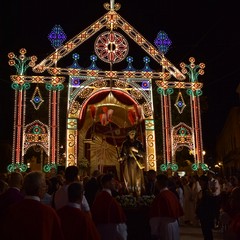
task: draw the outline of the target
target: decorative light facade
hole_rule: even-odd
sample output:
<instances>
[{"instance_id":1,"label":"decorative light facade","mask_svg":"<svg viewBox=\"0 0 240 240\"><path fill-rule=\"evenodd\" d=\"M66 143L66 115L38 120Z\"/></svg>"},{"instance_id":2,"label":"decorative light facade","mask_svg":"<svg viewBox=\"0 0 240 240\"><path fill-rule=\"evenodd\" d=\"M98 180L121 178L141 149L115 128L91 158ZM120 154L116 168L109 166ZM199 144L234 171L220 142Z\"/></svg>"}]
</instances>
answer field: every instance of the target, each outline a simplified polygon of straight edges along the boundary
<instances>
[{"instance_id":1,"label":"decorative light facade","mask_svg":"<svg viewBox=\"0 0 240 240\"><path fill-rule=\"evenodd\" d=\"M181 71L172 64L165 56L172 42L164 31L160 31L155 40L156 47L149 42L123 18L117 12L120 8L120 4L111 1L103 5L107 10L106 14L64 44L66 36L59 24L54 27L48 37L55 50L39 63L35 65L37 58L33 56L29 58L25 57L26 49L20 49L20 56L16 57L14 53L9 53L9 64L16 67L18 74L10 76L13 82L12 86L16 92L15 97L13 148L13 160L9 168L9 172L18 168L22 171L26 170L24 156L31 146L38 145L43 149L47 157L43 167L43 171L50 171L60 165L59 147L60 135L60 114L66 114L66 166L78 164L79 160L85 158L85 143L92 144L91 139L86 139L87 133L96 122L96 118L83 128L80 123L84 118L85 114L91 112L90 107L91 103L98 95L106 93L106 98L96 105L103 110L108 105L110 111L100 116L103 124L103 115L106 120L105 124L112 124L125 126L123 122L123 116L112 116L113 108L123 110L132 116L127 125L136 124L144 128L144 144L146 148L146 157L145 170L153 169L157 171L156 140L156 133L154 111L161 111L163 150L163 161L160 167L162 171L172 170L177 172L178 168L176 152L179 147L186 146L194 155L193 170L204 169L203 148L201 130L200 100L202 83L198 82L198 76L204 73L204 64L195 65L195 58L190 58L190 64L181 63ZM80 54L75 52L79 46L99 32L94 44L95 55L90 56L91 63L89 67L83 67L79 65ZM143 58L144 66L140 71L133 67L134 58L128 55L129 49L128 38L138 45L140 50L145 51L148 55ZM47 119L43 120L37 119L27 122L25 116L30 103L36 114L47 105ZM188 106L191 111L189 123L181 122L173 123L173 107L181 116ZM67 96L67 109L61 112L60 99L60 93L64 88L64 84L68 85ZM72 53L73 63L68 67L58 67L57 64L59 60ZM153 84L157 84L157 94L159 94L161 104L154 110ZM112 69L115 65L123 60L127 60L127 67L121 71ZM150 59L155 60L163 70L155 71L150 66ZM31 67L36 74L48 73L49 75L26 76L27 67ZM121 103L115 96L119 95L131 101L131 106ZM101 69L96 65L99 59L110 66L106 69ZM184 90L190 99L187 104L186 97L183 93ZM26 98L27 91L32 91L30 97ZM118 153L113 156L117 165ZM119 28L126 36L118 32ZM177 97L173 97L177 91Z\"/></svg>"}]
</instances>

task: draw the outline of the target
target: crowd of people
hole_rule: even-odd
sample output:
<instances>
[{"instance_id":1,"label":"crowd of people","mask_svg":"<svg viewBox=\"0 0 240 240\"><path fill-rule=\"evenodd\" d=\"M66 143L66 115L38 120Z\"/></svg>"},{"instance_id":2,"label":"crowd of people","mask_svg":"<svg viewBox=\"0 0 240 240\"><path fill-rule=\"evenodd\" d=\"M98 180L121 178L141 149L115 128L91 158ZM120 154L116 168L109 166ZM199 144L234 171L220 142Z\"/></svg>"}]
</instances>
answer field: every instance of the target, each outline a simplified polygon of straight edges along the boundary
<instances>
[{"instance_id":1,"label":"crowd of people","mask_svg":"<svg viewBox=\"0 0 240 240\"><path fill-rule=\"evenodd\" d=\"M52 240L58 239L71 240L75 239L94 240L129 240L129 230L126 209L116 200L116 196L126 193L123 187L112 173L102 173L98 170L93 171L91 177L82 179L79 175L79 170L77 166L68 166L64 172L50 177L40 171L33 171L25 174L18 172L9 173L6 179L1 178L0 185L0 238L5 240L22 239ZM217 228L222 229L224 238L231 240L240 239L240 183L236 177L225 178L217 176L211 171L199 176L195 174L181 177L176 173L172 176L151 170L144 173L144 190L143 195L155 196L149 206L147 213L149 229L149 240L180 240L179 227L183 225L191 225L201 227L204 240L213 240L212 229Z\"/></svg>"}]
</instances>

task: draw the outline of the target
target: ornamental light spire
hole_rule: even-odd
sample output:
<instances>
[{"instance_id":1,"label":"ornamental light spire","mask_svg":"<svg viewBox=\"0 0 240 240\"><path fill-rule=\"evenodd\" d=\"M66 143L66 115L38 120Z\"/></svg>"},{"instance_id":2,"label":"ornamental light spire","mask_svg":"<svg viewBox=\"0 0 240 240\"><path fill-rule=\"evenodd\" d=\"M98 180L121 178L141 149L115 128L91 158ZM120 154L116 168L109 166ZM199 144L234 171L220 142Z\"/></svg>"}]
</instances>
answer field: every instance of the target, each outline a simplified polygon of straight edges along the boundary
<instances>
[{"instance_id":1,"label":"ornamental light spire","mask_svg":"<svg viewBox=\"0 0 240 240\"><path fill-rule=\"evenodd\" d=\"M110 10L114 10L115 0L110 0Z\"/></svg>"}]
</instances>

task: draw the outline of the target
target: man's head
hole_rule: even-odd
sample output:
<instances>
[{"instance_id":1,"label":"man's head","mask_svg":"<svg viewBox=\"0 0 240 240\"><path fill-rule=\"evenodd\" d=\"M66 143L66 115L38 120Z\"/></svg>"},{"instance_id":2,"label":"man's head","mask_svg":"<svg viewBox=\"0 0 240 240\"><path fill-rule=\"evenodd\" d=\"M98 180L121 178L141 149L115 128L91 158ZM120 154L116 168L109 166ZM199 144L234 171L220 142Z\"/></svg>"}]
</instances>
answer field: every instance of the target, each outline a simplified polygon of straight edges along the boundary
<instances>
[{"instance_id":1,"label":"man's head","mask_svg":"<svg viewBox=\"0 0 240 240\"><path fill-rule=\"evenodd\" d=\"M205 175L201 175L199 178L199 183L202 189L204 189L208 188L208 185L209 177Z\"/></svg>"},{"instance_id":2,"label":"man's head","mask_svg":"<svg viewBox=\"0 0 240 240\"><path fill-rule=\"evenodd\" d=\"M156 179L157 174L155 170L151 169L149 170L148 170L147 174L148 180L150 180L155 181Z\"/></svg>"},{"instance_id":3,"label":"man's head","mask_svg":"<svg viewBox=\"0 0 240 240\"><path fill-rule=\"evenodd\" d=\"M75 182L73 183L71 183L68 188L68 198L69 202L74 203L79 203L79 205L82 201L83 195L83 185L82 187L81 183Z\"/></svg>"},{"instance_id":4,"label":"man's head","mask_svg":"<svg viewBox=\"0 0 240 240\"><path fill-rule=\"evenodd\" d=\"M45 177L44 173L43 173L39 171L35 171L28 173L24 178L23 188L25 192L26 195L33 196L37 196L41 198L43 198L46 192L46 184Z\"/></svg>"},{"instance_id":5,"label":"man's head","mask_svg":"<svg viewBox=\"0 0 240 240\"><path fill-rule=\"evenodd\" d=\"M98 170L94 170L92 174L92 177L98 178L96 177L100 176L101 172Z\"/></svg>"},{"instance_id":6,"label":"man's head","mask_svg":"<svg viewBox=\"0 0 240 240\"><path fill-rule=\"evenodd\" d=\"M78 181L79 170L77 166L68 166L65 171L65 178L67 183L72 183L70 182Z\"/></svg>"},{"instance_id":7,"label":"man's head","mask_svg":"<svg viewBox=\"0 0 240 240\"><path fill-rule=\"evenodd\" d=\"M106 174L102 176L101 181L102 187L108 189L113 190L114 188L115 181L114 178L113 174Z\"/></svg>"},{"instance_id":8,"label":"man's head","mask_svg":"<svg viewBox=\"0 0 240 240\"><path fill-rule=\"evenodd\" d=\"M19 172L13 172L10 174L9 181L9 186L11 187L15 187L21 189L22 187L23 181L23 177L21 173Z\"/></svg>"},{"instance_id":9,"label":"man's head","mask_svg":"<svg viewBox=\"0 0 240 240\"><path fill-rule=\"evenodd\" d=\"M157 187L160 189L164 189L162 188L168 187L169 180L167 176L164 174L160 174L156 176L157 180Z\"/></svg>"}]
</instances>

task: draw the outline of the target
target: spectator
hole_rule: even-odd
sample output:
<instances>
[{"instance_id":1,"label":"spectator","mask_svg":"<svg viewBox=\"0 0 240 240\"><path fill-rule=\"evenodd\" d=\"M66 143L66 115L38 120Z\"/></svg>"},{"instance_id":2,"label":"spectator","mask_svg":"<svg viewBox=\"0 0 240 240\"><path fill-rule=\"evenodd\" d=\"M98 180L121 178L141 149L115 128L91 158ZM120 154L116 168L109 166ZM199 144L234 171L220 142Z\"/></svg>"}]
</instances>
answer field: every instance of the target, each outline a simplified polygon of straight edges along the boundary
<instances>
[{"instance_id":1,"label":"spectator","mask_svg":"<svg viewBox=\"0 0 240 240\"><path fill-rule=\"evenodd\" d=\"M179 203L183 209L184 199L183 187L180 179L177 179L176 182L176 190L178 194ZM183 225L184 223L184 216L181 216L178 220L180 225Z\"/></svg>"},{"instance_id":2,"label":"spectator","mask_svg":"<svg viewBox=\"0 0 240 240\"><path fill-rule=\"evenodd\" d=\"M240 238L240 195L240 187L236 187L231 191L229 202L230 208L225 214L224 218L228 220L228 228L225 233L224 235L224 239L229 240L239 240Z\"/></svg>"},{"instance_id":3,"label":"spectator","mask_svg":"<svg viewBox=\"0 0 240 240\"><path fill-rule=\"evenodd\" d=\"M184 195L183 196L183 200L184 222L186 224L193 224L192 220L194 219L195 215L195 211L193 197L191 188L189 184L188 178L184 176L184 177L181 178L182 185L183 187L183 191Z\"/></svg>"},{"instance_id":4,"label":"spectator","mask_svg":"<svg viewBox=\"0 0 240 240\"><path fill-rule=\"evenodd\" d=\"M178 240L180 236L179 229L178 219L183 215L183 210L177 197L173 192L168 189L168 178L165 174L161 174L157 176L157 188L159 189L159 193L153 201L150 207L150 222L149 220L151 231L152 239L161 240Z\"/></svg>"},{"instance_id":5,"label":"spectator","mask_svg":"<svg viewBox=\"0 0 240 240\"><path fill-rule=\"evenodd\" d=\"M23 177L21 173L16 172L12 172L9 177L9 184L5 183L8 187L5 192L1 195L0 196L0 230L3 225L2 221L4 221L4 219L6 216L8 208L13 204L19 202L23 200L23 195L21 192L22 185L23 181Z\"/></svg>"},{"instance_id":6,"label":"spectator","mask_svg":"<svg viewBox=\"0 0 240 240\"><path fill-rule=\"evenodd\" d=\"M85 186L86 184L90 179L91 178L87 175L81 177L83 178L81 179L80 182L80 184L81 182L85 190Z\"/></svg>"},{"instance_id":7,"label":"spectator","mask_svg":"<svg viewBox=\"0 0 240 240\"><path fill-rule=\"evenodd\" d=\"M4 230L2 239L7 240L14 240L18 239L31 240L64 240L63 235L60 226L60 220L55 212L52 208L41 203L40 200L44 196L46 189L45 175L41 172L30 172L25 176L24 181L23 187L25 194L25 198L20 202L15 204L10 207L4 223Z\"/></svg>"},{"instance_id":8,"label":"spectator","mask_svg":"<svg viewBox=\"0 0 240 240\"><path fill-rule=\"evenodd\" d=\"M120 205L112 195L111 191L114 187L114 178L112 174L103 175L101 179L102 189L96 196L91 209L92 213L93 219L99 232L101 236L101 240L127 240L127 232L126 217L124 211Z\"/></svg>"},{"instance_id":9,"label":"spectator","mask_svg":"<svg viewBox=\"0 0 240 240\"><path fill-rule=\"evenodd\" d=\"M232 185L234 188L238 186L239 185L239 181L237 177L233 175L233 176L230 177L230 181Z\"/></svg>"},{"instance_id":10,"label":"spectator","mask_svg":"<svg viewBox=\"0 0 240 240\"><path fill-rule=\"evenodd\" d=\"M60 186L64 186L63 185L65 181L65 176L64 172L62 172L58 174L57 175L56 177Z\"/></svg>"},{"instance_id":11,"label":"spectator","mask_svg":"<svg viewBox=\"0 0 240 240\"><path fill-rule=\"evenodd\" d=\"M85 192L85 196L89 204L90 208L91 208L97 192L101 189L100 188L98 180L97 179L99 175L100 177L100 172L99 170L95 170L94 172L93 170L92 176L89 180L88 183L87 181L84 188Z\"/></svg>"},{"instance_id":12,"label":"spectator","mask_svg":"<svg viewBox=\"0 0 240 240\"><path fill-rule=\"evenodd\" d=\"M209 188L209 182L208 184L209 179L207 176L204 175L200 176L199 181L201 187L201 191L199 193L196 208L196 214L200 222L202 231L204 238L204 240L213 240L213 236L212 229L214 226L214 221L216 214L216 203L215 198Z\"/></svg>"},{"instance_id":13,"label":"spectator","mask_svg":"<svg viewBox=\"0 0 240 240\"><path fill-rule=\"evenodd\" d=\"M191 186L191 190L192 202L193 200L192 205L193 205L192 208L193 213L191 215L192 218L190 220L194 226L199 226L199 222L197 221L196 214L196 208L197 200L200 190L201 192L201 187L199 183L199 179L198 175L193 175L191 178L192 183Z\"/></svg>"},{"instance_id":14,"label":"spectator","mask_svg":"<svg viewBox=\"0 0 240 240\"><path fill-rule=\"evenodd\" d=\"M4 194L1 199L3 198L9 202L9 204L11 204L23 199L23 194L20 192L22 188L23 181L23 177L21 173L17 172L12 172L9 177L8 184L6 183L8 186Z\"/></svg>"},{"instance_id":15,"label":"spectator","mask_svg":"<svg viewBox=\"0 0 240 240\"><path fill-rule=\"evenodd\" d=\"M175 178L171 176L169 177L168 178L168 189L174 193L179 200L179 196L177 190L176 182L176 178Z\"/></svg>"},{"instance_id":16,"label":"spectator","mask_svg":"<svg viewBox=\"0 0 240 240\"><path fill-rule=\"evenodd\" d=\"M71 183L68 188L68 198L69 200L68 204L61 208L62 209L57 210L57 212L61 220L61 224L65 239L66 240L73 240L77 239L77 236L81 236L81 239L88 240L99 240L100 236L92 219L84 213L81 209L81 205L83 194L83 187L80 183L76 182L75 183Z\"/></svg>"},{"instance_id":17,"label":"spectator","mask_svg":"<svg viewBox=\"0 0 240 240\"><path fill-rule=\"evenodd\" d=\"M218 229L220 227L219 222L220 213L221 203L221 189L220 184L218 180L215 175L215 172L211 170L209 170L207 174L209 180L208 182L210 190L215 199L216 208L216 212L215 221L214 227Z\"/></svg>"},{"instance_id":18,"label":"spectator","mask_svg":"<svg viewBox=\"0 0 240 240\"><path fill-rule=\"evenodd\" d=\"M42 203L47 205L52 206L52 196L51 192L52 184L50 180L48 179L46 179L46 191L44 196L41 200Z\"/></svg>"},{"instance_id":19,"label":"spectator","mask_svg":"<svg viewBox=\"0 0 240 240\"><path fill-rule=\"evenodd\" d=\"M50 182L50 186L51 186L49 190L48 188L48 193L50 194L52 199L51 200L51 205L55 210L54 200L56 191L63 185L63 180L61 176L62 175L58 175L58 176L51 177L49 180Z\"/></svg>"},{"instance_id":20,"label":"spectator","mask_svg":"<svg viewBox=\"0 0 240 240\"><path fill-rule=\"evenodd\" d=\"M156 195L156 193L157 195L155 186L156 182L156 178L157 174L155 170L151 169L152 170L148 170L146 174L145 185L145 194L148 195Z\"/></svg>"},{"instance_id":21,"label":"spectator","mask_svg":"<svg viewBox=\"0 0 240 240\"><path fill-rule=\"evenodd\" d=\"M7 190L9 186L7 182L1 179L0 180L0 196L7 191Z\"/></svg>"}]
</instances>

